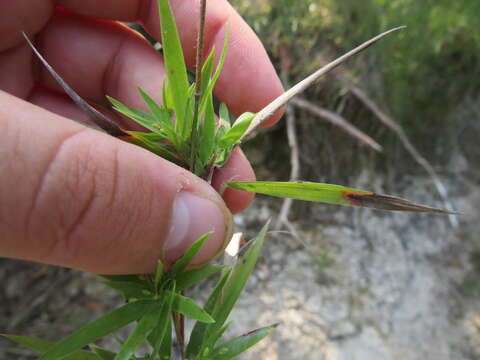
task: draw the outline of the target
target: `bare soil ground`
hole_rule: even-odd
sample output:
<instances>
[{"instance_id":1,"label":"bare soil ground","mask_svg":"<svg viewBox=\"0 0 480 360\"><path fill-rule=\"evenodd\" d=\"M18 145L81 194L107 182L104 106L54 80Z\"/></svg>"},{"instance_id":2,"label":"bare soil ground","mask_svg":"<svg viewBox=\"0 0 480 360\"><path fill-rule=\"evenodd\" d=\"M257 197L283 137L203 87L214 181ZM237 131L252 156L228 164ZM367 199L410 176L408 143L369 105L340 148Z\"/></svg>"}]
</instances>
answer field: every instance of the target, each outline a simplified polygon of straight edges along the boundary
<instances>
[{"instance_id":1,"label":"bare soil ground","mask_svg":"<svg viewBox=\"0 0 480 360\"><path fill-rule=\"evenodd\" d=\"M452 229L444 216L409 214L387 214L383 212L313 205L308 219L294 221L299 239L286 232L272 232L265 246L262 257L231 319L233 324L228 335L235 335L272 323L281 323L273 335L252 350L244 359L287 359L364 360L480 359L480 270L479 239L480 190L476 185L458 181L450 185L455 205L466 213L460 219L460 229ZM51 340L58 340L82 324L97 317L123 302L121 297L104 286L91 274L21 261L0 259L0 332L32 335ZM265 221L278 213L279 201L259 198L247 212L237 217L237 228L249 235L254 235ZM441 205L429 191L429 179L412 179L402 195L409 198L434 205ZM29 351L0 338L0 359L36 359L35 355ZM205 289L198 289L196 295L199 300L205 297ZM361 187L367 180L359 180Z\"/></svg>"}]
</instances>

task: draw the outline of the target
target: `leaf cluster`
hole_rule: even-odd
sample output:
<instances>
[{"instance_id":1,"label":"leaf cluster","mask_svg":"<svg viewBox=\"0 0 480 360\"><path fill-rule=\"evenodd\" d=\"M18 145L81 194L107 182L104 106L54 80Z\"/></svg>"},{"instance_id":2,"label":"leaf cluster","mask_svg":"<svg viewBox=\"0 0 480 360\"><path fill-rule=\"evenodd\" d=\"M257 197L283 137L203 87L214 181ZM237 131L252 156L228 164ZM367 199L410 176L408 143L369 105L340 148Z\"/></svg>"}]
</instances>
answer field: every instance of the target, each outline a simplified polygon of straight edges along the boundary
<instances>
[{"instance_id":1,"label":"leaf cluster","mask_svg":"<svg viewBox=\"0 0 480 360\"><path fill-rule=\"evenodd\" d=\"M266 336L274 329L275 325L258 329L226 341L221 338L229 325L226 321L245 285L259 257L267 230L267 223L255 239L249 242L247 249L232 267L206 265L196 269L189 269L190 262L200 250L210 234L206 234L193 243L183 256L168 269L159 261L155 275L102 275L105 284L121 292L125 296L126 304L119 308L82 327L57 344L27 336L3 335L11 340L43 353L39 360L55 360L59 359L74 360L157 360L170 359L173 355L172 329L176 326L175 318L178 313L196 321L186 348L180 350L186 358L200 360L217 359L231 359L255 344ZM222 271L222 273L203 308L181 293L185 290ZM113 352L95 345L94 342L135 321L136 325L125 340L121 340L121 346L119 352ZM148 344L150 351L148 355L136 358L135 353L142 344ZM84 346L89 346L89 350L82 350Z\"/></svg>"},{"instance_id":2,"label":"leaf cluster","mask_svg":"<svg viewBox=\"0 0 480 360\"><path fill-rule=\"evenodd\" d=\"M220 167L225 163L234 147L248 127L254 115L247 112L231 123L229 113L226 105L221 103L219 114L220 119L217 121L215 113L212 93L226 58L229 35L228 29L217 66L214 65L216 51L213 47L201 68L199 105L195 107L195 83L189 84L187 70L179 36L168 0L158 0L164 60L167 78L163 85L163 104L157 104L148 93L139 87L140 94L148 108L149 112L129 107L110 97L107 97L116 111L132 119L151 132L129 132L132 136L133 142L173 162L190 170L201 177L207 175L216 167Z\"/></svg>"}]
</instances>

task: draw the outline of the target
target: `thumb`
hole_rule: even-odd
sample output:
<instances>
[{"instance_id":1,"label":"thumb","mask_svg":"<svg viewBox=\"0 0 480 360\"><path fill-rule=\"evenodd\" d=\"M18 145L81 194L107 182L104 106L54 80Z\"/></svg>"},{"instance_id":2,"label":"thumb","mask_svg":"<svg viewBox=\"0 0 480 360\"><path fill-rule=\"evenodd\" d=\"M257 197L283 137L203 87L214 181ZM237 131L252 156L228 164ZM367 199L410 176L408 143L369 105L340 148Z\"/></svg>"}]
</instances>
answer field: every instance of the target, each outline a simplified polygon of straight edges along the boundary
<instances>
[{"instance_id":1,"label":"thumb","mask_svg":"<svg viewBox=\"0 0 480 360\"><path fill-rule=\"evenodd\" d=\"M192 262L196 264L206 262L220 252L231 232L232 226L231 215L220 196L205 182L191 173L136 146L125 143L97 131L87 128L0 91L0 132L2 136L0 147L0 256L26 259L80 269L98 273L138 273L153 272L158 258L170 264L180 257L189 245L207 232L213 231L202 249Z\"/></svg>"}]
</instances>

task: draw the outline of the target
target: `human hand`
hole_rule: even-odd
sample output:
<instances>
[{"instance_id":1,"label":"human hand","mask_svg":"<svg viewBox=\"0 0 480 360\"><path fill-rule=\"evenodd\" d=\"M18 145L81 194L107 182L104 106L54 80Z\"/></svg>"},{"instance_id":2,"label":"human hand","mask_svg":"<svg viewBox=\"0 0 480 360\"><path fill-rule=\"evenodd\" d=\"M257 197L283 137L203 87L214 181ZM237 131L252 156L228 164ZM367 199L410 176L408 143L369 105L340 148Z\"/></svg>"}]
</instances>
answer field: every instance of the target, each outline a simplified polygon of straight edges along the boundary
<instances>
[{"instance_id":1,"label":"human hand","mask_svg":"<svg viewBox=\"0 0 480 360\"><path fill-rule=\"evenodd\" d=\"M159 39L157 1L126 0L117 1L60 0L55 2L65 9L54 8L51 0L0 2L0 90L0 129L3 140L0 144L0 256L26 259L102 273L141 273L153 271L157 258L170 262L178 258L187 247L201 235L209 231L214 231L194 263L204 263L221 250L231 230L231 214L245 209L253 197L229 188L223 195L223 200L213 188L191 173L145 150L68 120L85 120L85 115L69 100L43 67L39 66L20 33L24 31L36 42L36 46L67 83L84 98L102 102L107 93L130 106L144 107L135 87L141 86L160 101L162 84L165 74L161 56L140 36L116 21L140 21L153 37ZM246 111L257 111L282 92L282 87L260 42L236 12L223 0L209 0L206 27L206 49L222 47L227 20L231 27L228 56L214 94L236 114ZM198 0L173 1L172 5L177 20L188 66L192 67L194 62ZM252 180L255 175L240 149L236 149L229 162L215 174L213 184L217 189L227 179ZM123 123L127 129L133 124Z\"/></svg>"}]
</instances>

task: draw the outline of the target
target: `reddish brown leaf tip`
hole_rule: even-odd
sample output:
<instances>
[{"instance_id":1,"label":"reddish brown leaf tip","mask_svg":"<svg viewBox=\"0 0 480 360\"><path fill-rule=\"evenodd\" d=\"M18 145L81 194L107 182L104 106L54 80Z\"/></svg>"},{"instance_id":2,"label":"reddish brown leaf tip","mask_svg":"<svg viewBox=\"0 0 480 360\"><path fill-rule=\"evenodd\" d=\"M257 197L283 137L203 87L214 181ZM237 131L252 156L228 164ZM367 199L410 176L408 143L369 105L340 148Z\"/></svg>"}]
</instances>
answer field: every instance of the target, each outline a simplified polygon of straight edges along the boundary
<instances>
[{"instance_id":1,"label":"reddish brown leaf tip","mask_svg":"<svg viewBox=\"0 0 480 360\"><path fill-rule=\"evenodd\" d=\"M374 195L375 194L371 192L361 193L357 193L349 191L342 191L342 195L343 199L351 205L361 207L366 207L363 203L363 198Z\"/></svg>"},{"instance_id":2,"label":"reddish brown leaf tip","mask_svg":"<svg viewBox=\"0 0 480 360\"><path fill-rule=\"evenodd\" d=\"M400 198L392 196L372 193L373 194L364 194L348 193L344 195L346 201L355 206L367 207L384 210L395 211L424 212L459 215L462 213L428 206L416 203Z\"/></svg>"}]
</instances>

